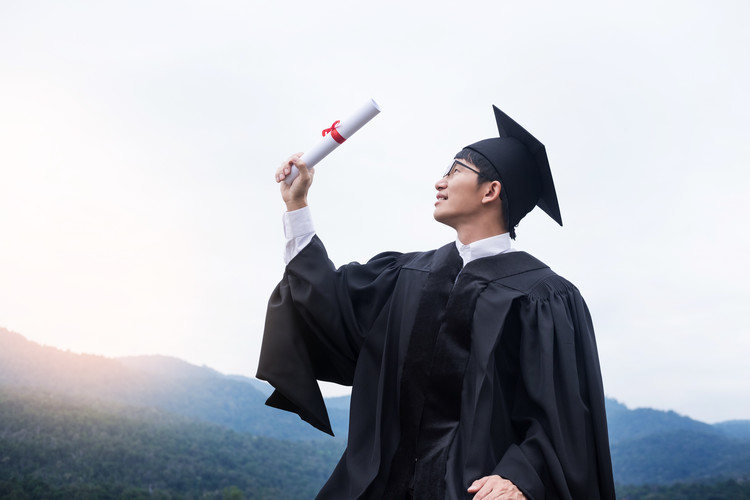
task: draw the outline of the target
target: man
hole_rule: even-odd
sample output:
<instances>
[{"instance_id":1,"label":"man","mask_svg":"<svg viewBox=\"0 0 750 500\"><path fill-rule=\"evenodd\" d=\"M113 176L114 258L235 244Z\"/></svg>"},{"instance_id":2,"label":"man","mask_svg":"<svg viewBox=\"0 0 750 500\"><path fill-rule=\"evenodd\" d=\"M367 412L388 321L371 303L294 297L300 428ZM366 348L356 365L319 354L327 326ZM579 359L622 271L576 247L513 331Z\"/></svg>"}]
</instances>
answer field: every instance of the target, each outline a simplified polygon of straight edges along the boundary
<instances>
[{"instance_id":1,"label":"man","mask_svg":"<svg viewBox=\"0 0 750 500\"><path fill-rule=\"evenodd\" d=\"M429 253L382 253L365 264L352 263L335 270L312 227L306 198L313 177L298 154L282 164L276 174L286 206L287 269L269 302L258 376L272 383L276 390L266 404L294 412L322 431L332 432L316 379L352 386L348 448L318 497L322 499L578 499L615 499L608 443L603 391L592 324L586 305L576 288L529 254L510 248L516 225L536 205L562 224L545 148L521 126L494 107L500 137L480 141L463 149L436 185L435 219L456 229L457 240ZM301 173L289 187L282 181L295 164Z\"/></svg>"}]
</instances>

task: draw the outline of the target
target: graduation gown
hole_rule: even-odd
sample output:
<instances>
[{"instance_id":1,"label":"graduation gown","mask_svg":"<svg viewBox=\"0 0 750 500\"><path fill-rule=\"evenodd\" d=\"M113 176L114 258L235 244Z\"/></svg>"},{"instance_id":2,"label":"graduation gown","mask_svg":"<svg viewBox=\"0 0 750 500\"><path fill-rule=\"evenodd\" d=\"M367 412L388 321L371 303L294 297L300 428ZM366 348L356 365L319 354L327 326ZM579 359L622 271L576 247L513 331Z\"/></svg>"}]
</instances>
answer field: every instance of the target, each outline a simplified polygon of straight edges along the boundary
<instances>
[{"instance_id":1,"label":"graduation gown","mask_svg":"<svg viewBox=\"0 0 750 500\"><path fill-rule=\"evenodd\" d=\"M352 263L335 270L317 236L288 264L284 276L270 298L257 377L268 381L276 388L266 404L296 413L319 430L332 434L326 409L316 379L352 386L348 443L342 458L317 497L321 499L351 499L402 498L408 488L417 500L470 499L467 489L474 480L493 474L509 479L530 499L615 499L600 370L590 313L577 289L526 252L510 252L475 260L462 268L453 242L432 252L380 254L365 264Z\"/></svg>"}]
</instances>

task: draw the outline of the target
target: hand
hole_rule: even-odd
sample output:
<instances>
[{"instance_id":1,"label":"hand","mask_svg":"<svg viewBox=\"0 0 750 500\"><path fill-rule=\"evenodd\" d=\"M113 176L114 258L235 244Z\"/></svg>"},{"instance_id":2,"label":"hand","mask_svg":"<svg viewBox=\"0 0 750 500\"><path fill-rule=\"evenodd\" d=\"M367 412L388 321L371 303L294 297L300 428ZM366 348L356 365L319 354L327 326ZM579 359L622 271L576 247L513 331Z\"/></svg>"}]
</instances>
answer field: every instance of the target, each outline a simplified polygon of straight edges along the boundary
<instances>
[{"instance_id":1,"label":"hand","mask_svg":"<svg viewBox=\"0 0 750 500\"><path fill-rule=\"evenodd\" d=\"M476 493L473 500L526 500L525 496L512 482L497 475L487 476L474 481L468 489L468 493Z\"/></svg>"},{"instance_id":2,"label":"hand","mask_svg":"<svg viewBox=\"0 0 750 500\"><path fill-rule=\"evenodd\" d=\"M300 159L301 153L293 155L277 169L275 176L276 182L280 184L280 189L283 201L285 202L288 211L296 210L303 207L307 206L307 195L313 179L314 173L314 169L308 169L304 160ZM290 174L292 165L296 166L299 171L299 175L290 185L283 181Z\"/></svg>"}]
</instances>

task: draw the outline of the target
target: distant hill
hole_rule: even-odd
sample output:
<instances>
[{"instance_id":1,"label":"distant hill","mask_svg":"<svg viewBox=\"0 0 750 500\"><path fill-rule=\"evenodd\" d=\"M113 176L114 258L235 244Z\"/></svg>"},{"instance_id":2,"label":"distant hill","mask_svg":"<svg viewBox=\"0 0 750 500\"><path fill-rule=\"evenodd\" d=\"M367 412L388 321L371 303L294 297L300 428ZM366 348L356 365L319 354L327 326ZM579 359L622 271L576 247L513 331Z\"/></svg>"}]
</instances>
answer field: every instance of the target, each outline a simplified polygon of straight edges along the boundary
<instances>
[{"instance_id":1,"label":"distant hill","mask_svg":"<svg viewBox=\"0 0 750 500\"><path fill-rule=\"evenodd\" d=\"M642 484L651 483L666 484L681 481L700 481L719 478L740 479L750 479L750 439L748 435L750 421L735 421L712 425L697 421L670 411L661 411L648 408L630 409L613 399L607 399L606 404L613 466L616 481L623 484Z\"/></svg>"},{"instance_id":2,"label":"distant hill","mask_svg":"<svg viewBox=\"0 0 750 500\"><path fill-rule=\"evenodd\" d=\"M20 335L0 328L0 387L16 390L25 388L33 395L40 391L125 405L154 408L190 418L219 425L235 431L273 438L303 441L336 442L293 415L267 407L264 402L271 389L263 382L245 377L224 375L207 367L198 367L177 359L160 356L145 356L114 359L66 352L32 343ZM734 421L711 425L672 412L649 409L630 409L613 399L606 401L615 480L620 484L667 483L721 479L750 481L750 421ZM341 445L346 435L349 397L327 399L331 421Z\"/></svg>"},{"instance_id":3,"label":"distant hill","mask_svg":"<svg viewBox=\"0 0 750 500\"><path fill-rule=\"evenodd\" d=\"M72 395L105 400L125 404L155 407L182 415L226 426L233 430L282 439L330 439L327 435L313 428L293 414L265 406L269 386L260 381L239 376L226 376L210 368L195 366L178 359L162 356L147 356L115 358L72 353L30 342L19 334L0 328L0 386L13 387L33 387ZM348 409L336 399L329 413L334 432L343 439L348 425Z\"/></svg>"},{"instance_id":4,"label":"distant hill","mask_svg":"<svg viewBox=\"0 0 750 500\"><path fill-rule=\"evenodd\" d=\"M313 498L330 474L343 448L343 443L333 440L326 442L301 442L283 441L236 432L217 425L202 423L155 409L140 408L56 393L33 392L0 388L0 498L172 498L215 500L231 498L307 500Z\"/></svg>"},{"instance_id":5,"label":"distant hill","mask_svg":"<svg viewBox=\"0 0 750 500\"><path fill-rule=\"evenodd\" d=\"M615 444L640 439L655 434L679 431L692 431L706 433L715 432L715 428L708 424L694 420L688 417L680 415L672 411L663 411L647 408L629 409L624 405L609 397L606 401L606 407L609 430L610 444Z\"/></svg>"},{"instance_id":6,"label":"distant hill","mask_svg":"<svg viewBox=\"0 0 750 500\"><path fill-rule=\"evenodd\" d=\"M741 439L745 439L750 440L750 420L733 420L714 424L713 427L720 431L726 436Z\"/></svg>"},{"instance_id":7,"label":"distant hill","mask_svg":"<svg viewBox=\"0 0 750 500\"><path fill-rule=\"evenodd\" d=\"M645 484L650 483L667 484L677 482L694 482L712 480L719 478L750 480L750 441L734 439L723 436L720 431L673 430L656 433L617 443L611 445L614 472L618 482L626 484Z\"/></svg>"}]
</instances>

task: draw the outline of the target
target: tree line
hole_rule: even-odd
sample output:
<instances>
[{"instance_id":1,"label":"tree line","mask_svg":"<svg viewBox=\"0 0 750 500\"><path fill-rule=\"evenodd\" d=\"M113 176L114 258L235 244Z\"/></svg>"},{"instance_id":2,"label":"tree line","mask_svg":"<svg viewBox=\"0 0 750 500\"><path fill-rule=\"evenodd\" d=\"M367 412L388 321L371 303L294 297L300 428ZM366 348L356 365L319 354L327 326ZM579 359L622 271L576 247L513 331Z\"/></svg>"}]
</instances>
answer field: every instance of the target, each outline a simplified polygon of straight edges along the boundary
<instances>
[{"instance_id":1,"label":"tree line","mask_svg":"<svg viewBox=\"0 0 750 500\"><path fill-rule=\"evenodd\" d=\"M146 498L241 498L248 500L278 498L307 500L313 498L331 472L343 449L340 442L291 442L239 433L216 425L196 422L155 409L118 406L111 403L73 399L50 393L28 393L3 389L0 393L0 498Z\"/></svg>"},{"instance_id":2,"label":"tree line","mask_svg":"<svg viewBox=\"0 0 750 500\"><path fill-rule=\"evenodd\" d=\"M200 422L154 408L122 405L98 399L75 397L53 392L0 388L0 498L15 500L38 499L100 499L213 500L312 499L327 479L345 446L340 440L318 441L291 441L262 437L235 431L219 425ZM750 480L746 472L743 479L709 480L661 485L617 485L619 500L750 500ZM657 440L654 444L675 453L680 452ZM652 468L650 477L657 477L659 471ZM721 456L710 456L709 460L720 461Z\"/></svg>"}]
</instances>

